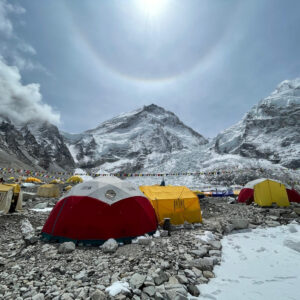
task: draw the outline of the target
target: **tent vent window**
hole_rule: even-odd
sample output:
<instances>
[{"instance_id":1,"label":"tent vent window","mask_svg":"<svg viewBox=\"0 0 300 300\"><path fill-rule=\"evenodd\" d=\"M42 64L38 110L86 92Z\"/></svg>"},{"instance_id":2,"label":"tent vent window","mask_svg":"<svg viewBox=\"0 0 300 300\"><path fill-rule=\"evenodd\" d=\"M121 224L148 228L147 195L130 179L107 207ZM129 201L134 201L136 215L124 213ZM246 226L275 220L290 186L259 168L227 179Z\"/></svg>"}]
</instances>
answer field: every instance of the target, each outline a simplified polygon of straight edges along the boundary
<instances>
[{"instance_id":1,"label":"tent vent window","mask_svg":"<svg viewBox=\"0 0 300 300\"><path fill-rule=\"evenodd\" d=\"M107 190L105 194L105 197L110 200L113 200L116 196L116 192L113 190Z\"/></svg>"}]
</instances>

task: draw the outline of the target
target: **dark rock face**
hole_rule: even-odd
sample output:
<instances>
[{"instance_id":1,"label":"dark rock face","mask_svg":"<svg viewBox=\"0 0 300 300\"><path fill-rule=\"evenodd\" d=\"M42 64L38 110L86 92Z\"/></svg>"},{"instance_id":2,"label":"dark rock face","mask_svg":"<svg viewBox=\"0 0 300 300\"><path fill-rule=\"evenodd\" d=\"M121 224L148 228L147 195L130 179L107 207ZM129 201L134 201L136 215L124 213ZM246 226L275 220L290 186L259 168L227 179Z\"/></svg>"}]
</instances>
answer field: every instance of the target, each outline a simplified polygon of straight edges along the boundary
<instances>
[{"instance_id":1,"label":"dark rock face","mask_svg":"<svg viewBox=\"0 0 300 300\"><path fill-rule=\"evenodd\" d=\"M289 168L300 168L300 79L296 79L291 81L283 81L271 95L259 102L259 104L253 107L250 112L246 114L242 121L218 135L215 142L215 150L221 154L227 153L238 154L244 157L266 159L274 163L278 163Z\"/></svg>"},{"instance_id":2,"label":"dark rock face","mask_svg":"<svg viewBox=\"0 0 300 300\"><path fill-rule=\"evenodd\" d=\"M66 136L66 140L75 160L80 168L89 168L98 167L107 163L114 164L118 167L114 170L120 171L133 172L140 170L144 166L144 162L147 157L151 155L168 153L169 154L178 151L191 149L207 143L207 140L201 135L185 125L180 121L176 115L158 106L152 104L134 112L121 115L105 122L96 128L85 132L77 140L72 140Z\"/></svg>"},{"instance_id":3,"label":"dark rock face","mask_svg":"<svg viewBox=\"0 0 300 300\"><path fill-rule=\"evenodd\" d=\"M9 155L13 155L20 163L24 163L34 168L39 167L46 170L54 169L55 170L60 169L64 170L74 168L75 166L73 159L61 136L57 127L47 122L34 122L28 123L22 126L14 126L11 122L4 120L0 123L0 149Z\"/></svg>"}]
</instances>

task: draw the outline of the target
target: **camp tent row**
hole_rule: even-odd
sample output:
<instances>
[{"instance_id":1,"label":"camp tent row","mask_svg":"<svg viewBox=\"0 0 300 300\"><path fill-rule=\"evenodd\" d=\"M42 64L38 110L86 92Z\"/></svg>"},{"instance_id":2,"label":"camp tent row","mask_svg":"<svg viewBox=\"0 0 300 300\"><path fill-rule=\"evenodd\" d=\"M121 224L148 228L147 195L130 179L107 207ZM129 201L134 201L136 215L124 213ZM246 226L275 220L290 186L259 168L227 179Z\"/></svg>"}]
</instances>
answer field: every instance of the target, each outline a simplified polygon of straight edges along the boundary
<instances>
[{"instance_id":1,"label":"camp tent row","mask_svg":"<svg viewBox=\"0 0 300 300\"><path fill-rule=\"evenodd\" d=\"M77 243L94 244L101 244L109 238L113 238L121 242L127 242L140 235L155 233L158 223L162 224L165 218L170 218L172 224L182 224L185 220L191 223L202 222L201 213L198 198L187 187L160 187L156 186L148 187L145 186L140 189L130 183L114 177L104 177L84 182L73 187L55 206L51 212L42 230L42 236L47 240L64 241L71 240ZM143 190L144 194L140 191Z\"/></svg>"},{"instance_id":2,"label":"camp tent row","mask_svg":"<svg viewBox=\"0 0 300 300\"><path fill-rule=\"evenodd\" d=\"M253 202L253 201L259 205L263 207L271 206L274 203L282 207L289 206L291 202L296 202L300 203L300 195L293 189L288 188L282 183L278 181L264 178L258 179L247 183L240 193L238 198L238 202L249 204Z\"/></svg>"}]
</instances>

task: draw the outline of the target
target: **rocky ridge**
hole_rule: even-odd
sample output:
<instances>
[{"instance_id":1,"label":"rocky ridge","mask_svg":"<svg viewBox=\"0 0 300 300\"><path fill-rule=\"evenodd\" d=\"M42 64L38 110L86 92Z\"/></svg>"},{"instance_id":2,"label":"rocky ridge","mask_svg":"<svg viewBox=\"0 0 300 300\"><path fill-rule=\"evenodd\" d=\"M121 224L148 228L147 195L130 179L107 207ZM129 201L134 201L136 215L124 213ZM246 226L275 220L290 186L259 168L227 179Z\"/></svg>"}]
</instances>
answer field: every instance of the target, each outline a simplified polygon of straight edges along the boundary
<instances>
[{"instance_id":1,"label":"rocky ridge","mask_svg":"<svg viewBox=\"0 0 300 300\"><path fill-rule=\"evenodd\" d=\"M263 158L277 164L296 169L300 167L300 78L291 81L286 80L280 83L274 92L269 96L261 101L251 109L239 123L221 133L216 137L215 144L215 150L221 154L229 153L233 154L237 154L243 157L255 158L259 159Z\"/></svg>"},{"instance_id":2,"label":"rocky ridge","mask_svg":"<svg viewBox=\"0 0 300 300\"><path fill-rule=\"evenodd\" d=\"M73 159L57 127L48 122L34 121L23 124L13 124L9 119L0 118L0 147L1 167L11 167L23 169L25 168L37 170L54 170L58 171L71 169L75 167Z\"/></svg>"}]
</instances>

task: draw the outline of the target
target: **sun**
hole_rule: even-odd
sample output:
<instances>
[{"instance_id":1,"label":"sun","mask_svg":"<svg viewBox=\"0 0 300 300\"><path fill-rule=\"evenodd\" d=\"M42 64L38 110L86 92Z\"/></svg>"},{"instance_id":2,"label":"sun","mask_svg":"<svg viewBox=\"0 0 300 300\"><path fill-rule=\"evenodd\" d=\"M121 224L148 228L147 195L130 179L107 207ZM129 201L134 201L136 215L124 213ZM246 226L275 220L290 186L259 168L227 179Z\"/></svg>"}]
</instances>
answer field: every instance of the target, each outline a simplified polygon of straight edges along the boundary
<instances>
[{"instance_id":1,"label":"sun","mask_svg":"<svg viewBox=\"0 0 300 300\"><path fill-rule=\"evenodd\" d=\"M151 17L156 17L162 14L165 9L167 0L137 0L136 2L139 10L143 12L146 16Z\"/></svg>"}]
</instances>

